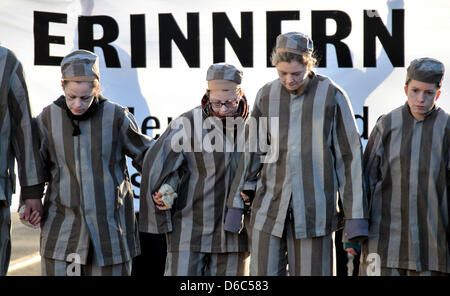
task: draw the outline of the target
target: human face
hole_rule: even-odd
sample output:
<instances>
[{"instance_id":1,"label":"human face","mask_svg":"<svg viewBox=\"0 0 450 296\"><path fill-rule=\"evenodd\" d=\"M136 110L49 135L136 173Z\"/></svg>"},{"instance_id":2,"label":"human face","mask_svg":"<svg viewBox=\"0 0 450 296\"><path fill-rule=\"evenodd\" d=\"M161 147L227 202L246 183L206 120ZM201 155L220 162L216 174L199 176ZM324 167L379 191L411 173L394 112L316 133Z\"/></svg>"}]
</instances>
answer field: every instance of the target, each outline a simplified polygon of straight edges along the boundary
<instances>
[{"instance_id":1,"label":"human face","mask_svg":"<svg viewBox=\"0 0 450 296\"><path fill-rule=\"evenodd\" d=\"M238 91L236 85L231 87L222 87L214 88L210 89L209 94L209 99L212 107L215 112L222 116L230 116L236 112L239 104L240 96L238 95Z\"/></svg>"},{"instance_id":2,"label":"human face","mask_svg":"<svg viewBox=\"0 0 450 296\"><path fill-rule=\"evenodd\" d=\"M304 86L307 81L307 78L310 71L310 65L304 65L295 60L290 62L279 62L276 66L280 80L283 86L291 92L295 92Z\"/></svg>"},{"instance_id":3,"label":"human face","mask_svg":"<svg viewBox=\"0 0 450 296\"><path fill-rule=\"evenodd\" d=\"M404 88L406 94L408 98L408 104L410 108L412 115L418 120L423 120L425 117L431 110L434 106L441 92L435 84L431 83L427 83L415 80L411 80Z\"/></svg>"},{"instance_id":4,"label":"human face","mask_svg":"<svg viewBox=\"0 0 450 296\"><path fill-rule=\"evenodd\" d=\"M86 82L70 81L64 86L63 82L63 88L65 95L66 100L66 104L70 111L75 115L81 115L85 113L88 109L92 103L96 94L98 87L94 87L92 82Z\"/></svg>"}]
</instances>

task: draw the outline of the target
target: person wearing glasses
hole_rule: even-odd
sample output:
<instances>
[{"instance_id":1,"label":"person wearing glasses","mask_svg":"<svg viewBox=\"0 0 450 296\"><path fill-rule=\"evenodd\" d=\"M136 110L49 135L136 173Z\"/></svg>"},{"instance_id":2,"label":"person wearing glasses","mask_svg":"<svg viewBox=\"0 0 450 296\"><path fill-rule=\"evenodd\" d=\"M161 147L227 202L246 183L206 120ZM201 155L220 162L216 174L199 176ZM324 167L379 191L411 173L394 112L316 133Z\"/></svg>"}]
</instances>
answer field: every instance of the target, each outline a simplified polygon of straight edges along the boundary
<instances>
[{"instance_id":1,"label":"person wearing glasses","mask_svg":"<svg viewBox=\"0 0 450 296\"><path fill-rule=\"evenodd\" d=\"M46 166L47 179L48 183L44 203L44 213L42 218L40 247L42 275L54 276L79 275L130 275L132 258L140 253L138 234L133 205L133 194L125 157L130 157L137 170L141 171L144 155L153 142L150 138L140 132L133 115L125 108L100 95L100 77L97 54L85 50L77 50L64 57L61 63L62 78L61 83L64 94L44 109L37 119L40 135L40 154Z\"/></svg>"},{"instance_id":2,"label":"person wearing glasses","mask_svg":"<svg viewBox=\"0 0 450 296\"><path fill-rule=\"evenodd\" d=\"M248 239L246 229L240 227L244 212L239 209L226 207L226 198L235 174L241 153L238 148L238 139L242 139L243 126L248 115L247 101L241 88L242 72L232 65L221 63L210 65L207 71L208 88L201 101L201 105L185 113L171 123L167 129L145 156L141 186L141 194L139 231L153 233L166 233L168 251L165 270L165 276L227 275L231 276L246 275L248 271Z\"/></svg>"}]
</instances>

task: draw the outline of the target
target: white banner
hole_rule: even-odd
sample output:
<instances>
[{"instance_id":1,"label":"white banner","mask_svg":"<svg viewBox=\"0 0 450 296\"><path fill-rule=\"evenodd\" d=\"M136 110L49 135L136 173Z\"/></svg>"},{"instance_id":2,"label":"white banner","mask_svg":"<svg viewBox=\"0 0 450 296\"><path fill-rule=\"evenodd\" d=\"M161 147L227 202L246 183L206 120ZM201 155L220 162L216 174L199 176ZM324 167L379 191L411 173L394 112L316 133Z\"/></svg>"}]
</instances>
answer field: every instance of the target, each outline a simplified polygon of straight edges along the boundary
<instances>
[{"instance_id":1,"label":"white banner","mask_svg":"<svg viewBox=\"0 0 450 296\"><path fill-rule=\"evenodd\" d=\"M130 0L126 1L100 0L0 0L0 44L14 51L24 66L33 111L35 115L61 95L59 63L63 56L78 48L93 49L100 57L102 91L106 97L132 110L143 132L154 137L163 132L169 120L198 105L206 88L206 70L214 62L226 62L241 68L244 73L242 86L252 108L256 93L265 83L277 78L276 70L268 65L268 56L278 34L293 31L300 31L311 36L321 58L315 72L328 76L344 89L350 98L364 144L378 117L403 104L406 99L403 89L407 65L415 58L429 56L450 65L449 45L445 38L450 30L450 2L445 0L371 1L344 0L340 1L325 0L321 1L285 0L278 1L236 0L221 1L201 0L182 1ZM450 111L447 92L449 79L445 77L438 105ZM139 178L129 162L135 193L139 194ZM18 206L15 198L12 209Z\"/></svg>"}]
</instances>

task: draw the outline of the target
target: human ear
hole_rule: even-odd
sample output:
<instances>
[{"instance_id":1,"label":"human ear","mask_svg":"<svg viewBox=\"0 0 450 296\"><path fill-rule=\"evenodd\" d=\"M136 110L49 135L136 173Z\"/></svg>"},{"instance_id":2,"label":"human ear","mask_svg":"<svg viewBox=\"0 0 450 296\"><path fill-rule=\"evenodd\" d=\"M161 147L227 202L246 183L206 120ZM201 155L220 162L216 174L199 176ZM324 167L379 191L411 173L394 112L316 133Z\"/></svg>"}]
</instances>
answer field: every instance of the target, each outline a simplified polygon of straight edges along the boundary
<instances>
[{"instance_id":1,"label":"human ear","mask_svg":"<svg viewBox=\"0 0 450 296\"><path fill-rule=\"evenodd\" d=\"M441 93L441 90L438 90L435 97L435 101L437 101Z\"/></svg>"}]
</instances>

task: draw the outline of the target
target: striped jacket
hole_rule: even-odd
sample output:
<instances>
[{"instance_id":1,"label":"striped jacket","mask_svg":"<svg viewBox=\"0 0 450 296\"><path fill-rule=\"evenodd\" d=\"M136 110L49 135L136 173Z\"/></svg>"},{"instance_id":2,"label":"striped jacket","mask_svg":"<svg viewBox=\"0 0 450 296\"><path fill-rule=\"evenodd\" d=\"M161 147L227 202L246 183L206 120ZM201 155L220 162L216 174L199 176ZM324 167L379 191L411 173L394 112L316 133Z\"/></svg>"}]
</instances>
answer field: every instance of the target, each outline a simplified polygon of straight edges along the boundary
<instances>
[{"instance_id":1,"label":"striped jacket","mask_svg":"<svg viewBox=\"0 0 450 296\"><path fill-rule=\"evenodd\" d=\"M167 233L168 252L184 251L213 253L236 252L248 251L247 234L245 228L238 235L224 230L224 221L226 213L226 198L238 164L241 153L237 152L235 141L240 135L227 138L227 134L220 131L216 135L216 143L223 139L224 150L212 149L206 145L213 142L208 138L216 128L212 125L208 128L201 128L207 119L213 122L220 119L213 116L207 118L201 107L197 107L174 120L152 148L146 154L141 182L141 191L139 229L144 232L155 233ZM170 184L175 188L178 195L171 210L161 211L156 208L152 199L152 194L158 190L164 182ZM184 149L174 149L173 143L178 141L183 136L186 145Z\"/></svg>"},{"instance_id":2,"label":"striped jacket","mask_svg":"<svg viewBox=\"0 0 450 296\"><path fill-rule=\"evenodd\" d=\"M450 118L448 113L437 107L422 121L418 121L411 114L407 104L396 109L379 119L370 136L364 155L364 173L369 189L370 218L369 239L363 246L363 253L366 257L371 253L379 254L381 261L381 267L397 268L421 271L436 271L450 273L450 233L448 192L450 163L449 159L450 147Z\"/></svg>"},{"instance_id":3,"label":"striped jacket","mask_svg":"<svg viewBox=\"0 0 450 296\"><path fill-rule=\"evenodd\" d=\"M3 201L10 205L12 194L15 188L16 177L14 171L14 159L17 159L19 180L21 186L27 186L36 185L44 182L44 177L42 173L42 165L40 161L39 154L38 134L32 123L32 115L22 66L12 51L0 46L0 203Z\"/></svg>"},{"instance_id":4,"label":"striped jacket","mask_svg":"<svg viewBox=\"0 0 450 296\"><path fill-rule=\"evenodd\" d=\"M90 245L93 247L99 266L104 266L122 263L129 260L140 253L137 226L134 214L132 189L126 162L126 156L133 158L133 165L140 171L146 150L152 145L151 139L141 133L132 114L122 107L101 97L98 110L89 119L77 122L82 133L78 136L72 136L73 127L65 109L59 106L55 102L44 109L37 119L40 131L41 141L40 150L50 176L44 203L44 213L41 236L41 256L58 260L66 260L72 252L80 256L81 264L86 264L86 258Z\"/></svg>"},{"instance_id":5,"label":"striped jacket","mask_svg":"<svg viewBox=\"0 0 450 296\"><path fill-rule=\"evenodd\" d=\"M256 229L282 238L286 218L290 207L294 221L296 239L324 236L334 231L339 227L341 219L336 207L338 195L342 202L345 219L367 219L367 204L363 195L362 170L362 148L352 109L346 94L327 77L312 73L311 81L301 96L291 95L278 79L266 84L258 92L252 112L252 117L257 119L258 135L269 134L268 139L278 152L270 154L279 156L272 161L262 161L261 157L268 154L260 150L243 158L238 174L244 177L235 179L229 198L229 206L238 207L240 200L239 192L243 190L257 190L252 206L251 225ZM260 118L278 119L278 121L267 120L268 124L261 123Z\"/></svg>"}]
</instances>

